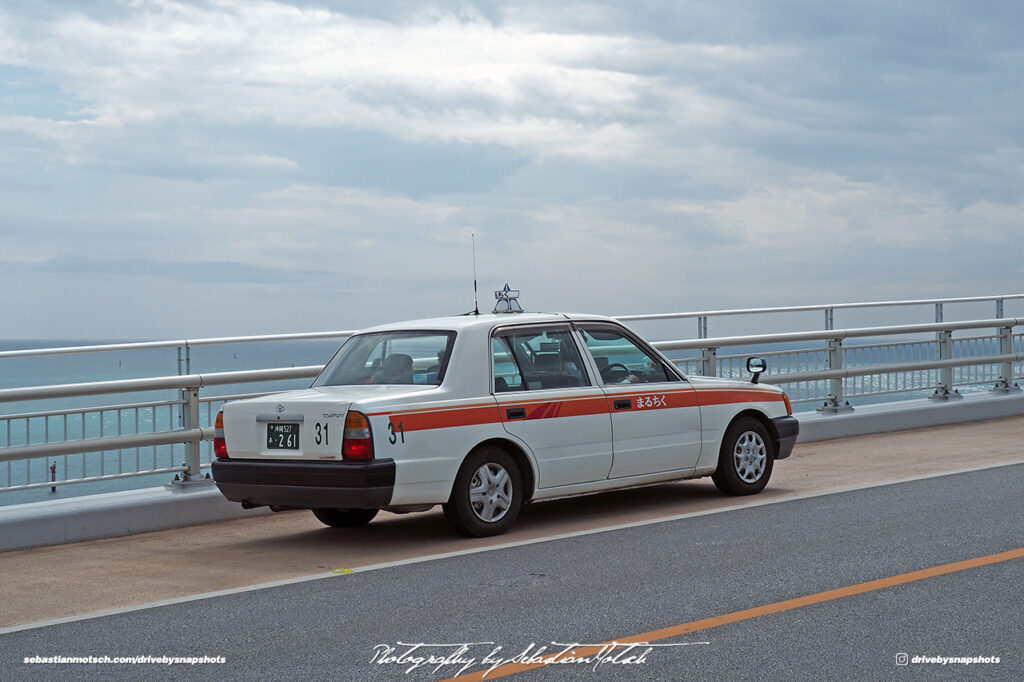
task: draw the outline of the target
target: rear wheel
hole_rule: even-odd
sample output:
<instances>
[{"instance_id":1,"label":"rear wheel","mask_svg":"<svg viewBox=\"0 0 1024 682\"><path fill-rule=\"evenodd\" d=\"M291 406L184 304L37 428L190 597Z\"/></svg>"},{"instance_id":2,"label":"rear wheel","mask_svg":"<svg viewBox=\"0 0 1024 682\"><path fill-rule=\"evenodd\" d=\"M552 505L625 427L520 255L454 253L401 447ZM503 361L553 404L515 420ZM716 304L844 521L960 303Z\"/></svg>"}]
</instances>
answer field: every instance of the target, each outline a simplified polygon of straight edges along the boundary
<instances>
[{"instance_id":1,"label":"rear wheel","mask_svg":"<svg viewBox=\"0 0 1024 682\"><path fill-rule=\"evenodd\" d=\"M513 458L503 449L491 445L475 449L465 460L456 477L450 499L443 507L446 518L460 533L470 536L481 537L501 534L512 525L520 512L524 493L521 473Z\"/></svg>"},{"instance_id":2,"label":"rear wheel","mask_svg":"<svg viewBox=\"0 0 1024 682\"><path fill-rule=\"evenodd\" d=\"M758 420L752 417L742 417L733 422L727 431L720 450L718 466L712 477L715 484L722 492L731 495L746 495L758 493L765 487L771 475L775 454L773 443L765 426Z\"/></svg>"},{"instance_id":3,"label":"rear wheel","mask_svg":"<svg viewBox=\"0 0 1024 682\"><path fill-rule=\"evenodd\" d=\"M328 508L318 508L312 510L315 517L327 526L336 527L355 527L368 524L377 514L379 510L375 509L350 509Z\"/></svg>"}]
</instances>

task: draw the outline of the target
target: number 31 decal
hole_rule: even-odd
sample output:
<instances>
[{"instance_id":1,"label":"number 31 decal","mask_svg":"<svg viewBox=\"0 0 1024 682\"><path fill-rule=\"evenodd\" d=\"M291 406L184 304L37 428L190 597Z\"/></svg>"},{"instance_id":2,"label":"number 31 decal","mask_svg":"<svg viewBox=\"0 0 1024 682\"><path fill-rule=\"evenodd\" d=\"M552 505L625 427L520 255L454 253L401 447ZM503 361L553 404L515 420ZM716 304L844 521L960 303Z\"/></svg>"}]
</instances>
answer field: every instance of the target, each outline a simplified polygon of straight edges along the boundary
<instances>
[{"instance_id":1,"label":"number 31 decal","mask_svg":"<svg viewBox=\"0 0 1024 682\"><path fill-rule=\"evenodd\" d=\"M404 431L402 422L396 424L390 421L388 425L389 437L389 443L394 444L400 440L404 445Z\"/></svg>"},{"instance_id":2,"label":"number 31 decal","mask_svg":"<svg viewBox=\"0 0 1024 682\"><path fill-rule=\"evenodd\" d=\"M326 445L329 444L328 424L326 423L321 424L318 421L315 425L315 443L318 445L322 444Z\"/></svg>"}]
</instances>

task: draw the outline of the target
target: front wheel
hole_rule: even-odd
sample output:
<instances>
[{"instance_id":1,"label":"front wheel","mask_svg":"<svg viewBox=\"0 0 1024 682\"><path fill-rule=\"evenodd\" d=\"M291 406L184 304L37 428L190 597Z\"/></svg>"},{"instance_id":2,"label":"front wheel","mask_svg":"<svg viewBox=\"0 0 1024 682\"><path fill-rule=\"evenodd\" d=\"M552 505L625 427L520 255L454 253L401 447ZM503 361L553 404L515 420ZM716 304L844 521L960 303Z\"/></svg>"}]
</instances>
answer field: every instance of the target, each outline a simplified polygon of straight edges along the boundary
<instances>
[{"instance_id":1,"label":"front wheel","mask_svg":"<svg viewBox=\"0 0 1024 682\"><path fill-rule=\"evenodd\" d=\"M475 449L465 460L456 477L450 499L443 507L444 514L451 525L462 534L475 537L493 536L504 532L514 523L521 509L524 493L521 473L513 458L503 449L491 445Z\"/></svg>"},{"instance_id":2,"label":"front wheel","mask_svg":"<svg viewBox=\"0 0 1024 682\"><path fill-rule=\"evenodd\" d=\"M775 457L774 445L766 428L760 421L752 417L740 417L728 428L721 446L718 466L712 478L719 490L730 495L748 495L760 492L765 486L770 478Z\"/></svg>"},{"instance_id":3,"label":"front wheel","mask_svg":"<svg viewBox=\"0 0 1024 682\"><path fill-rule=\"evenodd\" d=\"M377 514L379 510L375 509L350 509L328 508L317 508L312 510L315 517L324 524L328 526L341 528L362 526L368 524Z\"/></svg>"}]
</instances>

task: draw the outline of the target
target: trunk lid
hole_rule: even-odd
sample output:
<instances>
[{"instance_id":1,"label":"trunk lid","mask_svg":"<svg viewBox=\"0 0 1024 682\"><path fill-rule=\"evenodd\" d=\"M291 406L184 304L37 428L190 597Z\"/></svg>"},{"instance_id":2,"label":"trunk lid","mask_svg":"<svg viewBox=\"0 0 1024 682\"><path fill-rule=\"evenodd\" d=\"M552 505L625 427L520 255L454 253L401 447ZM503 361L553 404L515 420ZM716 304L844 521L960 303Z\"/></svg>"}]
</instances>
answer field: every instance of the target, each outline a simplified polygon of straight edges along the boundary
<instances>
[{"instance_id":1,"label":"trunk lid","mask_svg":"<svg viewBox=\"0 0 1024 682\"><path fill-rule=\"evenodd\" d=\"M342 460L342 444L345 419L353 402L366 403L392 399L398 396L417 393L434 388L403 385L377 385L373 386L343 386L314 388L271 395L228 403L224 407L224 433L229 459L242 459Z\"/></svg>"}]
</instances>

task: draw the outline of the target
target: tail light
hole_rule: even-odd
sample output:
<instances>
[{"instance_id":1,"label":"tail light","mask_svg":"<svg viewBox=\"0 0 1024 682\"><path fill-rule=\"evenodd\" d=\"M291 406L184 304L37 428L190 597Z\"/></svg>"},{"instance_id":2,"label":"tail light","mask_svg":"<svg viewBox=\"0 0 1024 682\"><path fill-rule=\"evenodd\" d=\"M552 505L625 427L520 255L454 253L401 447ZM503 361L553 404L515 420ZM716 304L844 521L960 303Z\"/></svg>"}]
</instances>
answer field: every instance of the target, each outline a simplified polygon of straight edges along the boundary
<instances>
[{"instance_id":1,"label":"tail light","mask_svg":"<svg viewBox=\"0 0 1024 682\"><path fill-rule=\"evenodd\" d=\"M218 458L226 459L229 457L226 446L226 441L224 436L223 419L223 410L216 415L213 445L214 454Z\"/></svg>"},{"instance_id":2,"label":"tail light","mask_svg":"<svg viewBox=\"0 0 1024 682\"><path fill-rule=\"evenodd\" d=\"M361 412L350 410L347 414L343 436L342 451L343 459L350 460L372 460L374 456L372 436L369 422L366 416Z\"/></svg>"},{"instance_id":3,"label":"tail light","mask_svg":"<svg viewBox=\"0 0 1024 682\"><path fill-rule=\"evenodd\" d=\"M787 415L792 415L793 411L792 406L787 394L783 393L783 399L785 406L787 410Z\"/></svg>"}]
</instances>

